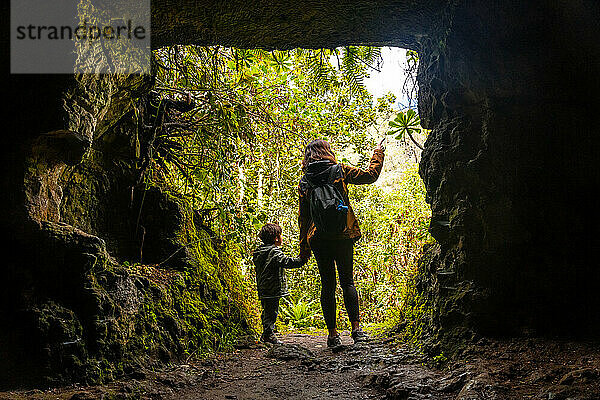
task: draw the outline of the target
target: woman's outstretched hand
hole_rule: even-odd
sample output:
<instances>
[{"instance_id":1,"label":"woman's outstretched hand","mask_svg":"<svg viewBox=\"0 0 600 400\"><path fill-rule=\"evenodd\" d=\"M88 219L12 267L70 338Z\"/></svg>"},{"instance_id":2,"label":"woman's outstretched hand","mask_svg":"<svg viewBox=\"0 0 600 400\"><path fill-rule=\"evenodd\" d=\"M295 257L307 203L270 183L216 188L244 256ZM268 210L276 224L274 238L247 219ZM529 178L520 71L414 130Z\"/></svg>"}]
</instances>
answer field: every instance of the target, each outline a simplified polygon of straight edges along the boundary
<instances>
[{"instance_id":1,"label":"woman's outstretched hand","mask_svg":"<svg viewBox=\"0 0 600 400\"><path fill-rule=\"evenodd\" d=\"M385 151L387 138L385 136L379 143L375 150L378 150Z\"/></svg>"}]
</instances>

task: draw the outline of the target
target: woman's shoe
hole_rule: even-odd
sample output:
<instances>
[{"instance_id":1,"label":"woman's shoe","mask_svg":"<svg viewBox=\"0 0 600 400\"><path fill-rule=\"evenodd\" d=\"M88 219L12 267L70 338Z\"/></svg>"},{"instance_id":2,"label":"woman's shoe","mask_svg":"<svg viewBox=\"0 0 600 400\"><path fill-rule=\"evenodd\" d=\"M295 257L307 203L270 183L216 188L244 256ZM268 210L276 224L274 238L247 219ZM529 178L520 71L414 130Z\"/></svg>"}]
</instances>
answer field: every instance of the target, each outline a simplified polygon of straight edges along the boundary
<instances>
[{"instance_id":1,"label":"woman's shoe","mask_svg":"<svg viewBox=\"0 0 600 400\"><path fill-rule=\"evenodd\" d=\"M352 332L351 336L354 341L354 343L365 342L367 342L369 339L367 334L359 328L359 329L352 331Z\"/></svg>"},{"instance_id":2,"label":"woman's shoe","mask_svg":"<svg viewBox=\"0 0 600 400\"><path fill-rule=\"evenodd\" d=\"M339 333L337 336L331 337L328 336L327 341L327 347L330 348L337 347L342 345L341 339L339 335Z\"/></svg>"}]
</instances>

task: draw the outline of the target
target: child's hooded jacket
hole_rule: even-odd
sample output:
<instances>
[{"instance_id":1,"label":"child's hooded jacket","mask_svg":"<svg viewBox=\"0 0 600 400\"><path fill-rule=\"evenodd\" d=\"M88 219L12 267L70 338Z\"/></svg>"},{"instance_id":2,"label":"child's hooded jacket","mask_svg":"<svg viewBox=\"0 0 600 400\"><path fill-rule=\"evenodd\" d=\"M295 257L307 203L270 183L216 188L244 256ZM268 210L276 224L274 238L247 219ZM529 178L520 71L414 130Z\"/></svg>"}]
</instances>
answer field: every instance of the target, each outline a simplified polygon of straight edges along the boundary
<instances>
[{"instance_id":1,"label":"child's hooded jacket","mask_svg":"<svg viewBox=\"0 0 600 400\"><path fill-rule=\"evenodd\" d=\"M273 244L267 245L263 244L256 249L253 254L253 261L256 268L256 276L258 293L259 299L274 298L279 298L289 294L285 277L284 268L296 268L300 267L304 264L300 258L287 257L283 252L279 246Z\"/></svg>"}]
</instances>

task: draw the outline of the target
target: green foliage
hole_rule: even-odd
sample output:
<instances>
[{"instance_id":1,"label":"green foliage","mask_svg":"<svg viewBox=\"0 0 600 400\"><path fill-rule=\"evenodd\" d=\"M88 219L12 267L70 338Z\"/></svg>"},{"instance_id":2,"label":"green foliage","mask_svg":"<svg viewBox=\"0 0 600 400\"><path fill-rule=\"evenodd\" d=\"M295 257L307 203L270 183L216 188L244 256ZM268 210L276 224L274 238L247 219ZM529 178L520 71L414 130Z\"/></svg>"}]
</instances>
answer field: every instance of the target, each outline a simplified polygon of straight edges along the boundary
<instances>
[{"instance_id":1,"label":"green foliage","mask_svg":"<svg viewBox=\"0 0 600 400\"><path fill-rule=\"evenodd\" d=\"M412 135L420 132L422 128L421 129L420 123L420 119L416 112L412 109L409 109L405 112L399 112L393 120L389 122L389 125L392 129L389 130L387 134L390 135L396 135L395 138L399 140L403 138L405 134Z\"/></svg>"},{"instance_id":2,"label":"green foliage","mask_svg":"<svg viewBox=\"0 0 600 400\"><path fill-rule=\"evenodd\" d=\"M417 166L412 164L395 180L389 182L387 187L354 187L351 193L353 207L360 222L363 236L355 247L355 275L356 285L361 297L361 308L363 312L363 320L368 323L376 323L387 320L390 311L404 308L410 284L417 269L417 264L423 244L432 240L428 232L430 210L424 199L424 186L417 172Z\"/></svg>"},{"instance_id":3,"label":"green foliage","mask_svg":"<svg viewBox=\"0 0 600 400\"><path fill-rule=\"evenodd\" d=\"M305 144L316 138L324 138L330 141L340 161L364 167L376 142L370 130L389 120L393 96L378 100L376 106L363 86L363 80L380 61L379 49L350 46L338 49L275 51L231 49L218 47L177 47L157 51L156 58L158 69L156 92L162 100L192 101L192 110L174 114L176 124L167 122L158 127L159 139L165 149L153 148L151 161L144 173L146 179L170 191L196 211L217 236L230 242L232 253L239 255L239 266L245 285L253 285L255 278L250 255L256 244L256 232L266 221L278 221L284 230L284 252L292 256L298 251L297 202L297 185L302 174L300 165ZM430 211L424 200L424 188L413 164L401 171L397 177L386 184L353 187L350 194L353 207L361 224L363 237L355 246L355 279L360 295L362 319L369 324L392 320L397 310L407 308L418 318L419 309L409 305L413 295L417 261L423 244L431 240L427 228ZM281 321L291 328L324 327L319 301L320 279L314 258L304 268L288 271L291 297L282 302ZM416 113L410 110L398 115L391 125L399 135L402 128L410 135L422 133ZM339 306L338 323L340 327L348 327L344 307ZM246 300L258 313L259 305L253 297ZM338 305L344 304L338 287Z\"/></svg>"},{"instance_id":4,"label":"green foliage","mask_svg":"<svg viewBox=\"0 0 600 400\"><path fill-rule=\"evenodd\" d=\"M341 64L341 69L353 93L357 94L364 90L363 82L364 78L368 76L367 70L365 66L372 68L375 63L378 67L381 62L381 52L379 48L367 47L348 46L343 49L343 56Z\"/></svg>"},{"instance_id":5,"label":"green foliage","mask_svg":"<svg viewBox=\"0 0 600 400\"><path fill-rule=\"evenodd\" d=\"M312 299L300 298L293 302L286 298L283 298L280 308L280 315L281 321L287 326L293 328L305 328L317 326L319 324L317 321L320 310L320 307L317 299Z\"/></svg>"},{"instance_id":6,"label":"green foliage","mask_svg":"<svg viewBox=\"0 0 600 400\"><path fill-rule=\"evenodd\" d=\"M155 127L157 134L148 153L152 155L145 171L146 178L188 199L220 236L240 244L243 252L249 253L254 245L254 231L267 220L280 220L288 233L297 201L295 188L301 173L299 164L305 144L312 139L325 136L332 142L341 141L365 148L366 138L359 136L372 122L375 115L370 96L363 90L359 94L349 80L359 81L367 68L366 64L347 62L343 72L332 65L334 51L297 49L289 52L177 46L155 52L158 69L156 92L161 100L190 100L194 105L191 111L176 114L174 122L167 122ZM378 52L352 48L342 60L354 54L373 60Z\"/></svg>"}]
</instances>

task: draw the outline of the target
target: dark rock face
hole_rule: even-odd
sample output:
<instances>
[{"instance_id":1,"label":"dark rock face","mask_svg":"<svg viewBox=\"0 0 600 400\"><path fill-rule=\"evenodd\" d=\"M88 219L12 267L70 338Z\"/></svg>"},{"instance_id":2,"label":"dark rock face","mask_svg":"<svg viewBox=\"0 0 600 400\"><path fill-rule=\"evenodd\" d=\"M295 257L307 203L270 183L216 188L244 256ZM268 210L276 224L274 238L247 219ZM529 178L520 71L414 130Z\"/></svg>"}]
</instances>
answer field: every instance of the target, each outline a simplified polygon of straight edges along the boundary
<instances>
[{"instance_id":1,"label":"dark rock face","mask_svg":"<svg viewBox=\"0 0 600 400\"><path fill-rule=\"evenodd\" d=\"M0 385L59 384L75 381L90 383L104 382L128 374L141 365L151 366L228 344L215 338L222 335L252 334L251 313L241 295L242 282L233 260L225 247L213 240L198 222L192 210L157 187L145 188L139 181L134 137L137 131L131 108L134 101L145 102L144 90L137 98L130 92L123 94L121 77L92 77L76 80L51 95L65 99L64 128L32 125L42 134L24 142L19 151L12 154L13 166L4 186L14 191L6 199L15 211L1 215L7 231L14 233L5 242L9 251L0 270ZM49 107L45 112L54 113Z\"/></svg>"},{"instance_id":2,"label":"dark rock face","mask_svg":"<svg viewBox=\"0 0 600 400\"><path fill-rule=\"evenodd\" d=\"M452 11L449 30L425 44L421 50L419 107L421 118L432 131L426 144L420 168L433 212L430 230L439 243L431 262L425 267L422 288L435 306L435 327L444 334L464 332L464 328L487 334L518 333L529 328L541 333L591 334L600 331L600 321L595 310L600 304L596 293L600 278L595 261L594 249L598 248L596 206L591 190L600 182L596 156L599 147L597 101L600 84L597 73L600 47L590 39L600 32L591 22L600 15L599 5L588 2L538 7L515 2L492 5L488 2L470 2L468 7L459 6Z\"/></svg>"},{"instance_id":3,"label":"dark rock face","mask_svg":"<svg viewBox=\"0 0 600 400\"><path fill-rule=\"evenodd\" d=\"M216 1L206 1L201 4L191 0L153 0L152 5L152 45L157 48L174 44L221 45L250 48L254 47L288 49L297 47L312 48L331 48L344 45L357 44L389 45L403 47L412 47L422 35L430 30L439 21L441 13L447 5L445 0L390 1L356 0L302 4L289 0L282 1L262 0L254 1L251 6L240 0L224 2Z\"/></svg>"}]
</instances>

